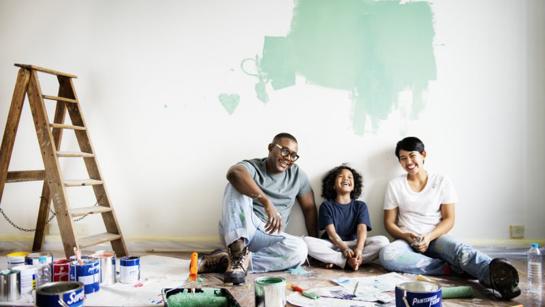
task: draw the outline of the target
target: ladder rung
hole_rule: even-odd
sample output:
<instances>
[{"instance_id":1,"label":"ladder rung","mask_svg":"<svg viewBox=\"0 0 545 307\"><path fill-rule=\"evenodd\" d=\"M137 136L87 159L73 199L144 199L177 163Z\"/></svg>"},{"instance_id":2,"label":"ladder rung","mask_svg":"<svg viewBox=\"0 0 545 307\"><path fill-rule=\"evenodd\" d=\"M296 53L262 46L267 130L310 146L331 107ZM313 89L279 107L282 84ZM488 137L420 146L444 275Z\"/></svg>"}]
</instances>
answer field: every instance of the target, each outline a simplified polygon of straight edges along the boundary
<instances>
[{"instance_id":1,"label":"ladder rung","mask_svg":"<svg viewBox=\"0 0 545 307\"><path fill-rule=\"evenodd\" d=\"M99 234L86 237L79 239L78 241L80 249L85 248L91 246L97 245L101 243L112 241L116 240L121 239L121 235L117 234L109 233L101 233L103 234Z\"/></svg>"},{"instance_id":2,"label":"ladder rung","mask_svg":"<svg viewBox=\"0 0 545 307\"><path fill-rule=\"evenodd\" d=\"M8 172L6 182L16 182L33 181L37 181L44 180L45 176L45 171L43 170L32 170L30 171L14 171Z\"/></svg>"},{"instance_id":3,"label":"ladder rung","mask_svg":"<svg viewBox=\"0 0 545 307\"><path fill-rule=\"evenodd\" d=\"M90 153L82 152L62 152L60 151L56 153L58 157L76 157L89 158L94 157L94 154Z\"/></svg>"},{"instance_id":4,"label":"ladder rung","mask_svg":"<svg viewBox=\"0 0 545 307\"><path fill-rule=\"evenodd\" d=\"M94 214L110 212L112 211L112 207L98 206L90 206L92 207L88 207L74 208L70 210L70 213L72 217L77 217L86 215L90 214Z\"/></svg>"},{"instance_id":5,"label":"ladder rung","mask_svg":"<svg viewBox=\"0 0 545 307\"><path fill-rule=\"evenodd\" d=\"M84 180L65 180L64 183L65 187L71 187L84 186L101 185L102 183L102 181L94 179L88 179Z\"/></svg>"},{"instance_id":6,"label":"ladder rung","mask_svg":"<svg viewBox=\"0 0 545 307\"><path fill-rule=\"evenodd\" d=\"M77 76L72 74L67 73L54 70L37 66L33 65L23 64L14 64L15 66L27 69L39 71L45 73L62 76L72 78L77 78Z\"/></svg>"},{"instance_id":7,"label":"ladder rung","mask_svg":"<svg viewBox=\"0 0 545 307\"><path fill-rule=\"evenodd\" d=\"M50 123L50 126L54 128L68 129L81 130L86 130L86 128L81 126L77 126L69 125L64 124Z\"/></svg>"},{"instance_id":8,"label":"ladder rung","mask_svg":"<svg viewBox=\"0 0 545 307\"><path fill-rule=\"evenodd\" d=\"M75 99L68 98L55 96L43 95L42 96L43 98L48 100L52 100L65 102L70 103L76 103L79 102Z\"/></svg>"}]
</instances>

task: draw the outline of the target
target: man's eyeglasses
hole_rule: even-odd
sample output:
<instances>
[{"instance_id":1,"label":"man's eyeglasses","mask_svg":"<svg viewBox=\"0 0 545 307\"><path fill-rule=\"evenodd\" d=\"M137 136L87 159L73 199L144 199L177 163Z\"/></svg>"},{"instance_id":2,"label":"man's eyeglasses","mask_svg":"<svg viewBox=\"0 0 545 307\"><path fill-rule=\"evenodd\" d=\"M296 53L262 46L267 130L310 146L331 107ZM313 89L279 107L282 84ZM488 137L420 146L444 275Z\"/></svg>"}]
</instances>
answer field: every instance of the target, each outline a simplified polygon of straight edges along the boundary
<instances>
[{"instance_id":1,"label":"man's eyeglasses","mask_svg":"<svg viewBox=\"0 0 545 307\"><path fill-rule=\"evenodd\" d=\"M299 155L295 152L290 151L289 149L278 144L274 143L275 146L280 149L280 154L281 152L282 157L286 158L288 157L293 161L295 161L299 159Z\"/></svg>"}]
</instances>

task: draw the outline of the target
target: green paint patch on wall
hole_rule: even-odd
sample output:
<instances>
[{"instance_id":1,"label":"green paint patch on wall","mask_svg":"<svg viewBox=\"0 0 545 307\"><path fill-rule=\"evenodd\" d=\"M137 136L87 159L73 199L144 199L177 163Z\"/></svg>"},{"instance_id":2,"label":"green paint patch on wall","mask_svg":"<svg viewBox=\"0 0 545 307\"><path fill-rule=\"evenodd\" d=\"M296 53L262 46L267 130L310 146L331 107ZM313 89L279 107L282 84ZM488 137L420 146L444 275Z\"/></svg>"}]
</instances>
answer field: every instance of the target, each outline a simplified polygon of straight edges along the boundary
<instances>
[{"instance_id":1,"label":"green paint patch on wall","mask_svg":"<svg viewBox=\"0 0 545 307\"><path fill-rule=\"evenodd\" d=\"M350 91L354 104L353 123L354 131L358 134L363 134L368 119L375 130L379 120L385 119L397 106L398 94L405 89L413 90L413 114L420 112L424 106L422 98L423 91L427 88L428 82L436 78L436 67L432 44L434 36L433 17L430 6L427 2L371 1L367 0L298 0L295 4L290 33L285 37L265 37L262 57L253 60L257 67L255 75L259 81L256 85L256 95L264 102L269 99L264 85L269 84L275 91L295 85L295 75L303 76L309 83L325 87Z\"/></svg>"},{"instance_id":2,"label":"green paint patch on wall","mask_svg":"<svg viewBox=\"0 0 545 307\"><path fill-rule=\"evenodd\" d=\"M238 105L240 101L240 96L237 94L227 94L223 93L218 96L219 100L228 113L231 114L234 112Z\"/></svg>"}]
</instances>

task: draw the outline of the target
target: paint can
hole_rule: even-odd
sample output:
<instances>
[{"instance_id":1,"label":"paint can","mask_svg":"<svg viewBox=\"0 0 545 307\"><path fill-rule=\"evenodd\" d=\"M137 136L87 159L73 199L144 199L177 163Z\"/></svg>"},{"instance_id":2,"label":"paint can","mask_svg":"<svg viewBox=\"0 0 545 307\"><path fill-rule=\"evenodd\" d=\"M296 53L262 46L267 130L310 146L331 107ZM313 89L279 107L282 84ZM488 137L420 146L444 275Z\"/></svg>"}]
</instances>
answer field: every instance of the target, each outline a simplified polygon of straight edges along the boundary
<instances>
[{"instance_id":1,"label":"paint can","mask_svg":"<svg viewBox=\"0 0 545 307\"><path fill-rule=\"evenodd\" d=\"M16 266L22 265L25 264L25 257L30 253L26 252L18 251L20 252L13 252L6 255L7 257L8 268L10 269Z\"/></svg>"},{"instance_id":2,"label":"paint can","mask_svg":"<svg viewBox=\"0 0 545 307\"><path fill-rule=\"evenodd\" d=\"M54 282L63 281L69 281L70 267L70 261L67 259L57 259L59 260L54 260L52 267L53 267L52 271L53 271L52 281Z\"/></svg>"},{"instance_id":3,"label":"paint can","mask_svg":"<svg viewBox=\"0 0 545 307\"><path fill-rule=\"evenodd\" d=\"M48 283L37 289L36 294L36 306L41 306L64 307L68 306L73 307L78 307L83 306L85 294L84 289L84 285L80 282L51 282L53 283Z\"/></svg>"},{"instance_id":4,"label":"paint can","mask_svg":"<svg viewBox=\"0 0 545 307\"><path fill-rule=\"evenodd\" d=\"M129 256L120 258L120 274L119 281L122 283L134 283L140 280L140 257L136 256Z\"/></svg>"},{"instance_id":5,"label":"paint can","mask_svg":"<svg viewBox=\"0 0 545 307\"><path fill-rule=\"evenodd\" d=\"M20 282L21 294L31 294L34 289L36 288L37 266L24 264L12 268L12 270L20 271Z\"/></svg>"},{"instance_id":6,"label":"paint can","mask_svg":"<svg viewBox=\"0 0 545 307\"><path fill-rule=\"evenodd\" d=\"M86 258L88 259L82 259L82 265L76 261L70 262L70 281L78 281L84 284L84 290L85 294L89 294L100 291L100 265L98 259Z\"/></svg>"},{"instance_id":7,"label":"paint can","mask_svg":"<svg viewBox=\"0 0 545 307\"><path fill-rule=\"evenodd\" d=\"M441 287L437 284L429 282L416 281L414 282L407 282L396 285L395 292L396 307L438 307L442 306L442 296Z\"/></svg>"},{"instance_id":8,"label":"paint can","mask_svg":"<svg viewBox=\"0 0 545 307\"><path fill-rule=\"evenodd\" d=\"M94 254L93 256L99 260L100 266L100 284L105 285L112 285L116 283L116 260L114 252L105 251L101 251Z\"/></svg>"},{"instance_id":9,"label":"paint can","mask_svg":"<svg viewBox=\"0 0 545 307\"><path fill-rule=\"evenodd\" d=\"M51 265L53 262L53 257L51 253L43 252L39 252L41 253L31 253L25 256L25 264L34 265L39 265L41 264L39 260L41 256L44 256L46 260L45 263Z\"/></svg>"},{"instance_id":10,"label":"paint can","mask_svg":"<svg viewBox=\"0 0 545 307\"><path fill-rule=\"evenodd\" d=\"M21 294L20 289L20 271L12 270L11 269L0 271L0 302L11 301L15 301L19 299Z\"/></svg>"},{"instance_id":11,"label":"paint can","mask_svg":"<svg viewBox=\"0 0 545 307\"><path fill-rule=\"evenodd\" d=\"M255 279L255 307L280 307L286 305L286 297L285 293L286 285L286 281L283 277L266 276Z\"/></svg>"}]
</instances>

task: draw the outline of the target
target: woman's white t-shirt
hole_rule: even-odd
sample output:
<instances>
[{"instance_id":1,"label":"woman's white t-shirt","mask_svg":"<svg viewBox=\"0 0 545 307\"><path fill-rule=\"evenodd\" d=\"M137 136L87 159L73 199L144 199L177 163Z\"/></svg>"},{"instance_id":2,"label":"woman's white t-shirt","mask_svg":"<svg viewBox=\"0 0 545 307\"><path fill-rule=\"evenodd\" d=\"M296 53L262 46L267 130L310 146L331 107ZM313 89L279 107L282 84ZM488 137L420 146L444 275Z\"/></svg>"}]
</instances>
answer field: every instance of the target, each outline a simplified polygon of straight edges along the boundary
<instances>
[{"instance_id":1,"label":"woman's white t-shirt","mask_svg":"<svg viewBox=\"0 0 545 307\"><path fill-rule=\"evenodd\" d=\"M428 173L428 182L422 191L416 192L411 189L408 183L406 174L395 178L390 181L387 188L384 204L384 210L398 208L398 219L397 224L402 230L413 232L417 234L423 235L428 233L434 229L441 219L441 213L440 208L441 204L453 204L457 202L457 195L452 183L447 177L437 174L432 174Z\"/></svg>"}]
</instances>

